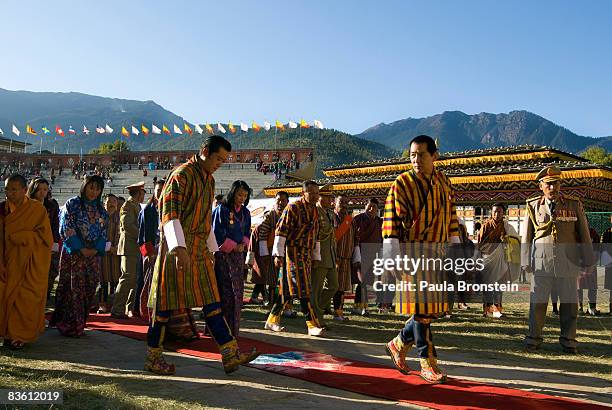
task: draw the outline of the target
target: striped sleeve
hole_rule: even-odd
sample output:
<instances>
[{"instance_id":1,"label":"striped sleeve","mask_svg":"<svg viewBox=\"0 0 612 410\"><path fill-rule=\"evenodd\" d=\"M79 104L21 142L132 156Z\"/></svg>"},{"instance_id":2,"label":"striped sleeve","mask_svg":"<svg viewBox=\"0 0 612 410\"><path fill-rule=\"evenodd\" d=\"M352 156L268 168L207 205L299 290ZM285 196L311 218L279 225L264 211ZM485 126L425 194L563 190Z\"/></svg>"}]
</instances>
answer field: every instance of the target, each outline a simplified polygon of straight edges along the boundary
<instances>
[{"instance_id":1,"label":"striped sleeve","mask_svg":"<svg viewBox=\"0 0 612 410\"><path fill-rule=\"evenodd\" d=\"M274 210L267 212L266 214L263 221L262 222L259 226L259 239L262 240L267 240L268 237L271 231L276 227L273 226L273 216Z\"/></svg>"},{"instance_id":2,"label":"striped sleeve","mask_svg":"<svg viewBox=\"0 0 612 410\"><path fill-rule=\"evenodd\" d=\"M293 227L297 227L298 221L297 213L298 214L297 204L293 203L287 206L284 210L275 230L275 236L278 236L286 238L289 236L290 230Z\"/></svg>"},{"instance_id":3,"label":"striped sleeve","mask_svg":"<svg viewBox=\"0 0 612 410\"><path fill-rule=\"evenodd\" d=\"M162 195L161 218L161 224L164 225L168 222L175 219L182 220L182 216L184 208L183 202L185 197L187 182L187 175L181 172L174 172L164 186L164 189Z\"/></svg>"},{"instance_id":4,"label":"striped sleeve","mask_svg":"<svg viewBox=\"0 0 612 410\"><path fill-rule=\"evenodd\" d=\"M389 191L385 204L382 229L382 235L384 239L391 238L400 238L402 231L402 218L405 214L405 209L402 205L402 201L398 194L399 180L400 176L394 182Z\"/></svg>"},{"instance_id":5,"label":"striped sleeve","mask_svg":"<svg viewBox=\"0 0 612 410\"><path fill-rule=\"evenodd\" d=\"M445 178L448 184L449 190L449 199L451 202L451 210L450 221L448 229L448 237L460 236L459 227L459 223L456 209L455 198L455 194L449 179L445 175Z\"/></svg>"}]
</instances>

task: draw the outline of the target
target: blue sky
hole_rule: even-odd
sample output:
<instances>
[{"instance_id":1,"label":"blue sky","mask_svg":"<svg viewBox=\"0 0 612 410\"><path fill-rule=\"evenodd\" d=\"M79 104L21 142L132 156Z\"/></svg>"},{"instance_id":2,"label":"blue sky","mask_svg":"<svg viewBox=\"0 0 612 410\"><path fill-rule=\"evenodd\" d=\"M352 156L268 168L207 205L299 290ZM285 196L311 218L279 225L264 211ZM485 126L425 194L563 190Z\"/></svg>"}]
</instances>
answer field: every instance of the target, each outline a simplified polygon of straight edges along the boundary
<instances>
[{"instance_id":1,"label":"blue sky","mask_svg":"<svg viewBox=\"0 0 612 410\"><path fill-rule=\"evenodd\" d=\"M524 109L537 113L581 135L596 136L612 135L612 1L525 1L363 1L359 0L259 1L27 1L3 0L0 9L0 88L39 91L74 91L112 97L154 101L193 122L218 121L255 121L321 120L326 126L357 133L377 123L436 114L446 110L460 110L469 114Z\"/></svg>"}]
</instances>

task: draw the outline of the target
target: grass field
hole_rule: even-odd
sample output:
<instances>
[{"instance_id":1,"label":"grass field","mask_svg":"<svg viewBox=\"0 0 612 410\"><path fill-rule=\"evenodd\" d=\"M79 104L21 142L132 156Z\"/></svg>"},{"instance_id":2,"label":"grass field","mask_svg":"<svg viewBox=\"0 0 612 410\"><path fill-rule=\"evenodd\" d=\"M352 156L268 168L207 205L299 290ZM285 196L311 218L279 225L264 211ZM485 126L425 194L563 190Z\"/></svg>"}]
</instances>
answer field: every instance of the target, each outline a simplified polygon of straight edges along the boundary
<instances>
[{"instance_id":1,"label":"grass field","mask_svg":"<svg viewBox=\"0 0 612 410\"><path fill-rule=\"evenodd\" d=\"M580 315L578 321L579 355L563 354L557 340L559 334L558 317L548 314L544 331L545 341L541 351L534 353L523 353L522 341L527 329L528 304L522 303L506 303L504 319L483 318L477 304L472 304L472 310L454 312L451 318L438 320L433 325L434 341L441 357L460 352L466 359L486 365L520 367L552 370L612 381L612 316L607 315L596 317ZM63 389L67 404L64 408L153 408L158 409L205 408L195 402L148 394L147 390L163 382L158 380L152 381L138 374L125 378L104 377L92 372L72 372L69 365L56 360L45 360L29 358L27 349L21 352L0 349L0 388L39 389ZM356 340L381 345L396 335L407 318L394 314L378 314L373 307L370 317L352 315L347 322L328 321L332 327L328 337L340 340ZM248 304L243 311L243 328L261 329L267 315L267 308ZM305 333L304 321L301 316L296 319L283 319L283 324L289 332ZM607 312L608 306L601 305L600 310Z\"/></svg>"}]
</instances>

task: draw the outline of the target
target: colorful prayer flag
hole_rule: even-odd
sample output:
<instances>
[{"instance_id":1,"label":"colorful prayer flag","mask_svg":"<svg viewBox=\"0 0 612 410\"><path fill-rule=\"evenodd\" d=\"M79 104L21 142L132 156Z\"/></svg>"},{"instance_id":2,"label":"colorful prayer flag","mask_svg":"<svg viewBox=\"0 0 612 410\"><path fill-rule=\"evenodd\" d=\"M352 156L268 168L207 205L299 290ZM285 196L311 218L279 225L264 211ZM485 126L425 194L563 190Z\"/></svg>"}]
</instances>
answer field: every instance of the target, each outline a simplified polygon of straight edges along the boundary
<instances>
[{"instance_id":1,"label":"colorful prayer flag","mask_svg":"<svg viewBox=\"0 0 612 410\"><path fill-rule=\"evenodd\" d=\"M265 131L269 131L271 128L271 124L269 122L265 121L264 123L264 127Z\"/></svg>"},{"instance_id":2,"label":"colorful prayer flag","mask_svg":"<svg viewBox=\"0 0 612 410\"><path fill-rule=\"evenodd\" d=\"M44 126L40 129L42 130L44 134L50 134L50 130L45 126Z\"/></svg>"},{"instance_id":3,"label":"colorful prayer flag","mask_svg":"<svg viewBox=\"0 0 612 410\"><path fill-rule=\"evenodd\" d=\"M158 134L158 135L162 133L161 129L160 129L154 124L152 124L152 133L154 134Z\"/></svg>"},{"instance_id":4,"label":"colorful prayer flag","mask_svg":"<svg viewBox=\"0 0 612 410\"><path fill-rule=\"evenodd\" d=\"M228 127L231 133L234 134L236 131L236 129L231 122L231 120L228 124Z\"/></svg>"},{"instance_id":5,"label":"colorful prayer flag","mask_svg":"<svg viewBox=\"0 0 612 410\"><path fill-rule=\"evenodd\" d=\"M37 135L37 133L28 123L26 126L26 132L29 134L33 135Z\"/></svg>"},{"instance_id":6,"label":"colorful prayer flag","mask_svg":"<svg viewBox=\"0 0 612 410\"><path fill-rule=\"evenodd\" d=\"M195 124L194 128L196 133L201 134L203 134L203 129L199 126L201 125Z\"/></svg>"},{"instance_id":7,"label":"colorful prayer flag","mask_svg":"<svg viewBox=\"0 0 612 410\"><path fill-rule=\"evenodd\" d=\"M182 132L180 128L175 124L173 124L174 128L173 126L174 133L178 134L182 134Z\"/></svg>"},{"instance_id":8,"label":"colorful prayer flag","mask_svg":"<svg viewBox=\"0 0 612 410\"><path fill-rule=\"evenodd\" d=\"M96 126L96 132L100 134L104 134L106 132L104 128L97 125Z\"/></svg>"},{"instance_id":9,"label":"colorful prayer flag","mask_svg":"<svg viewBox=\"0 0 612 410\"><path fill-rule=\"evenodd\" d=\"M148 136L149 132L150 132L149 128L148 128L143 124L141 124L141 129L144 135L147 136Z\"/></svg>"},{"instance_id":10,"label":"colorful prayer flag","mask_svg":"<svg viewBox=\"0 0 612 410\"><path fill-rule=\"evenodd\" d=\"M132 133L132 134L137 135L139 135L140 131L134 126L132 125L131 129Z\"/></svg>"},{"instance_id":11,"label":"colorful prayer flag","mask_svg":"<svg viewBox=\"0 0 612 410\"><path fill-rule=\"evenodd\" d=\"M192 135L193 131L190 126L186 123L184 123L184 130L187 134Z\"/></svg>"},{"instance_id":12,"label":"colorful prayer flag","mask_svg":"<svg viewBox=\"0 0 612 410\"><path fill-rule=\"evenodd\" d=\"M248 128L249 129L247 124L241 122L240 127L240 129L244 132L248 132Z\"/></svg>"},{"instance_id":13,"label":"colorful prayer flag","mask_svg":"<svg viewBox=\"0 0 612 410\"><path fill-rule=\"evenodd\" d=\"M300 127L303 128L309 128L310 126L303 118L300 122Z\"/></svg>"},{"instance_id":14,"label":"colorful prayer flag","mask_svg":"<svg viewBox=\"0 0 612 410\"><path fill-rule=\"evenodd\" d=\"M222 123L218 123L217 126L217 130L222 133L225 134L226 132L225 128L220 124Z\"/></svg>"},{"instance_id":15,"label":"colorful prayer flag","mask_svg":"<svg viewBox=\"0 0 612 410\"><path fill-rule=\"evenodd\" d=\"M106 132L110 134L112 134L114 130L107 124L106 123L105 130Z\"/></svg>"},{"instance_id":16,"label":"colorful prayer flag","mask_svg":"<svg viewBox=\"0 0 612 410\"><path fill-rule=\"evenodd\" d=\"M72 128L74 127L70 126L69 127L68 133L74 135L76 134L76 131Z\"/></svg>"},{"instance_id":17,"label":"colorful prayer flag","mask_svg":"<svg viewBox=\"0 0 612 410\"><path fill-rule=\"evenodd\" d=\"M62 128L58 125L56 125L56 129L55 130L56 134L61 136L64 137L65 135L65 134Z\"/></svg>"},{"instance_id":18,"label":"colorful prayer flag","mask_svg":"<svg viewBox=\"0 0 612 410\"><path fill-rule=\"evenodd\" d=\"M87 135L89 135L90 132L88 128L84 125L83 126L83 133Z\"/></svg>"},{"instance_id":19,"label":"colorful prayer flag","mask_svg":"<svg viewBox=\"0 0 612 410\"><path fill-rule=\"evenodd\" d=\"M212 126L208 123L205 126L206 130L211 134L214 134L214 130Z\"/></svg>"},{"instance_id":20,"label":"colorful prayer flag","mask_svg":"<svg viewBox=\"0 0 612 410\"><path fill-rule=\"evenodd\" d=\"M258 132L259 131L261 127L254 121L253 120L251 128L256 132Z\"/></svg>"},{"instance_id":21,"label":"colorful prayer flag","mask_svg":"<svg viewBox=\"0 0 612 410\"><path fill-rule=\"evenodd\" d=\"M121 134L127 138L128 136L129 138L129 133L125 127L123 125L121 129Z\"/></svg>"},{"instance_id":22,"label":"colorful prayer flag","mask_svg":"<svg viewBox=\"0 0 612 410\"><path fill-rule=\"evenodd\" d=\"M165 134L170 135L171 135L171 133L169 129L164 125L166 124L163 124L162 130Z\"/></svg>"},{"instance_id":23,"label":"colorful prayer flag","mask_svg":"<svg viewBox=\"0 0 612 410\"><path fill-rule=\"evenodd\" d=\"M284 124L277 120L276 123L276 127L278 130L285 131L285 127Z\"/></svg>"},{"instance_id":24,"label":"colorful prayer flag","mask_svg":"<svg viewBox=\"0 0 612 410\"><path fill-rule=\"evenodd\" d=\"M12 131L15 135L19 136L20 134L20 132L18 128L13 124L12 127Z\"/></svg>"},{"instance_id":25,"label":"colorful prayer flag","mask_svg":"<svg viewBox=\"0 0 612 410\"><path fill-rule=\"evenodd\" d=\"M288 124L289 128L294 129L296 129L298 126L298 124L290 120Z\"/></svg>"},{"instance_id":26,"label":"colorful prayer flag","mask_svg":"<svg viewBox=\"0 0 612 410\"><path fill-rule=\"evenodd\" d=\"M321 121L317 120L314 120L314 127L319 129L323 129L324 127Z\"/></svg>"}]
</instances>

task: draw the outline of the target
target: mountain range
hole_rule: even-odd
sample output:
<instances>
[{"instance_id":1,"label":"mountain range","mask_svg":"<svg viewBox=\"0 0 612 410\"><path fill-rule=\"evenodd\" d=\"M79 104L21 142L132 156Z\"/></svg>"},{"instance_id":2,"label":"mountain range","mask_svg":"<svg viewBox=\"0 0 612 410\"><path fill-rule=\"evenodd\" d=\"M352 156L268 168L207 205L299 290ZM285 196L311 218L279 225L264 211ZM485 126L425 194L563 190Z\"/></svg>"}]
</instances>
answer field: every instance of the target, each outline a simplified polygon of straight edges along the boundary
<instances>
[{"instance_id":1,"label":"mountain range","mask_svg":"<svg viewBox=\"0 0 612 410\"><path fill-rule=\"evenodd\" d=\"M469 115L459 111L447 111L442 113L424 118L409 118L393 122L389 124L380 123L356 135L361 138L385 144L395 149L404 150L412 137L422 134L426 134L437 138L442 152L459 151L484 148L529 144L549 146L572 153L578 153L593 145L601 146L612 152L612 137L597 138L581 136L538 115L527 111L515 111L498 114L484 113Z\"/></svg>"},{"instance_id":2,"label":"mountain range","mask_svg":"<svg viewBox=\"0 0 612 410\"><path fill-rule=\"evenodd\" d=\"M469 115L459 111L447 111L427 118L408 118L387 124L381 123L353 136L338 130L288 130L274 136L274 131L254 133L250 131L239 136L230 135L233 144L239 148L302 147L307 146L315 148L320 167L336 166L345 163L398 156L413 136L427 134L437 138L442 152L525 144L545 145L577 154L592 145L599 145L612 152L612 137L596 138L581 136L540 116L527 111L515 111L498 114L484 113ZM0 129L4 130L4 137L28 141L39 149L41 129L44 125L53 132L57 123L66 131L71 124L79 135L62 137L43 136L43 149L59 153L72 152L87 152L105 142L111 142L120 137L119 132L123 125L130 131L132 124L139 128L142 123L149 127L153 123L160 127L165 123L171 130L174 123L181 127L186 120L152 101L139 101L95 96L73 92L66 93L46 92L11 91L0 88ZM132 150L196 149L199 145L202 137L185 135L180 136L150 135L131 136L125 139ZM108 124L115 129L112 135L95 133L95 126ZM26 123L39 132L39 136L28 136L25 132ZM10 131L14 123L22 132L20 137L14 136ZM92 132L88 135L82 134L83 124Z\"/></svg>"}]
</instances>

